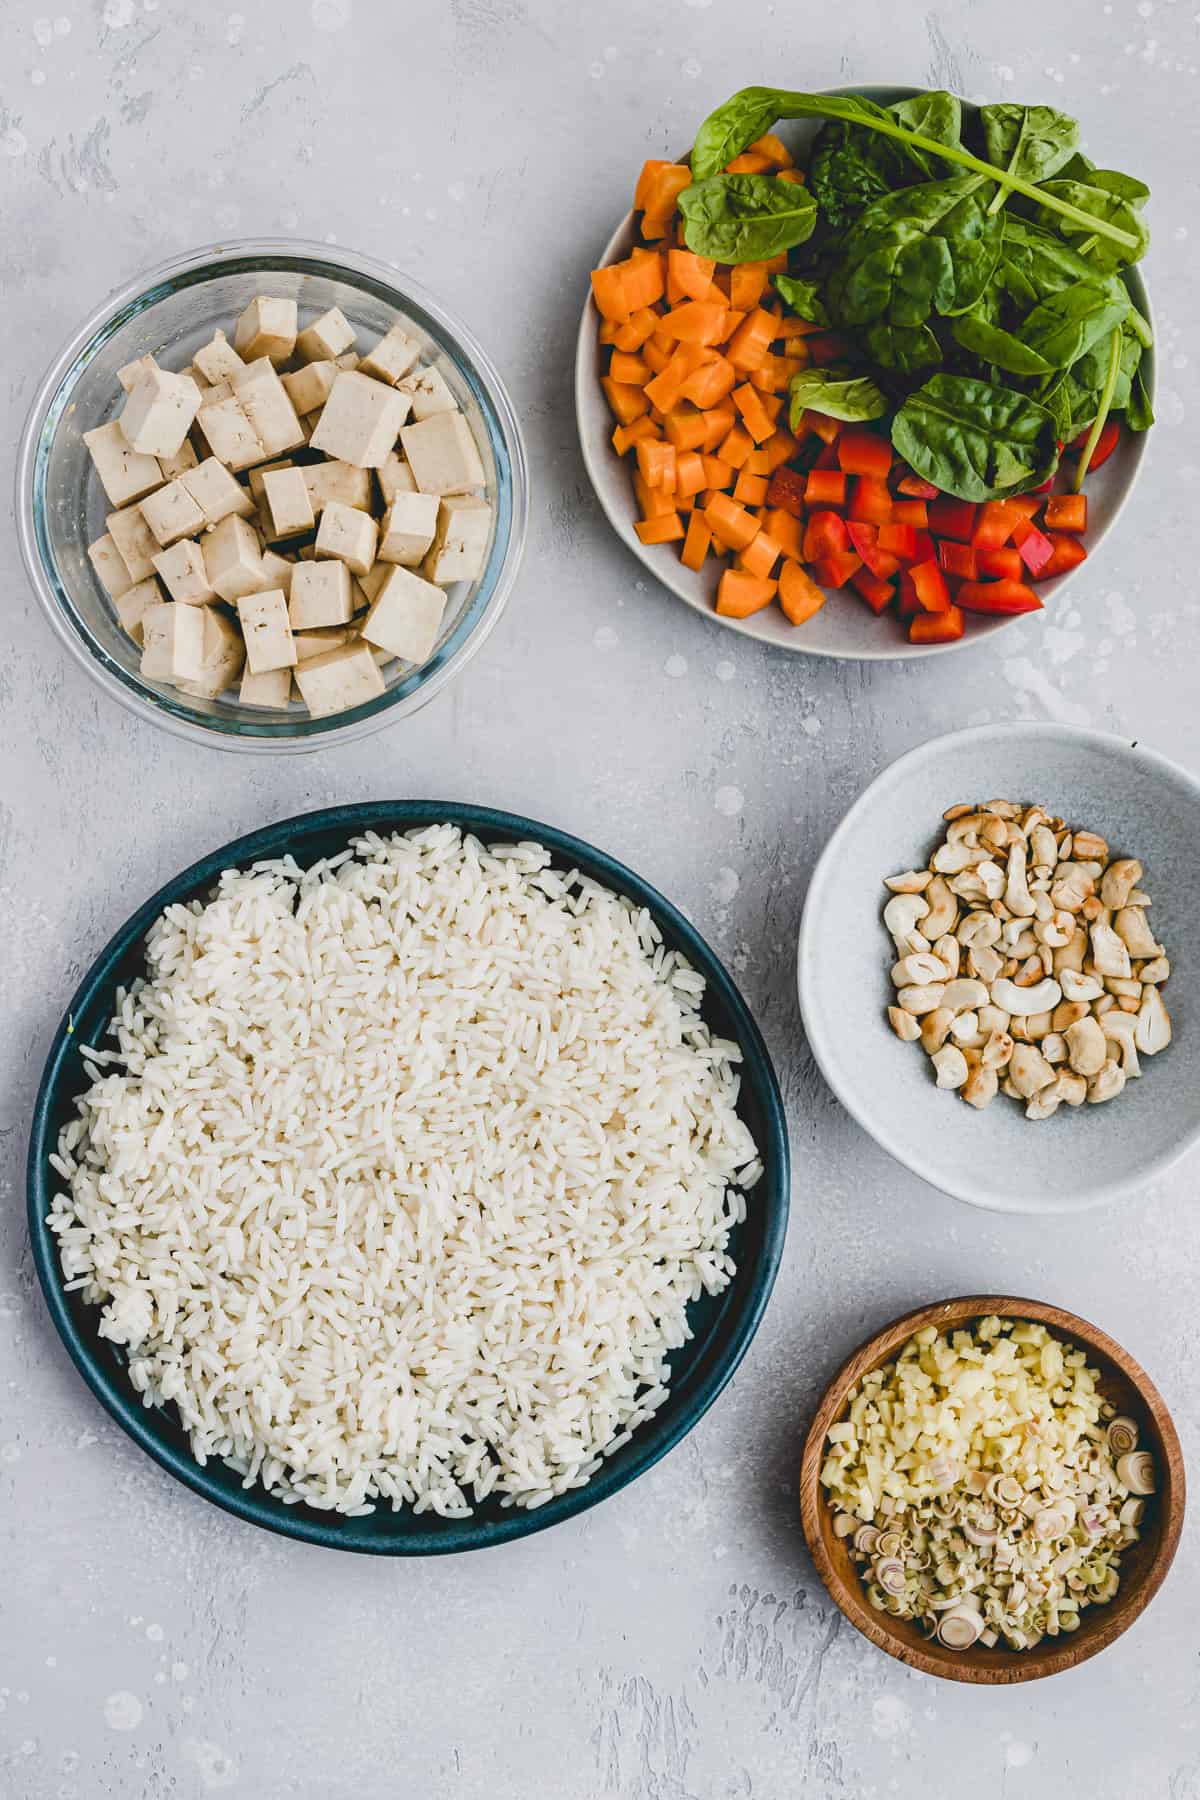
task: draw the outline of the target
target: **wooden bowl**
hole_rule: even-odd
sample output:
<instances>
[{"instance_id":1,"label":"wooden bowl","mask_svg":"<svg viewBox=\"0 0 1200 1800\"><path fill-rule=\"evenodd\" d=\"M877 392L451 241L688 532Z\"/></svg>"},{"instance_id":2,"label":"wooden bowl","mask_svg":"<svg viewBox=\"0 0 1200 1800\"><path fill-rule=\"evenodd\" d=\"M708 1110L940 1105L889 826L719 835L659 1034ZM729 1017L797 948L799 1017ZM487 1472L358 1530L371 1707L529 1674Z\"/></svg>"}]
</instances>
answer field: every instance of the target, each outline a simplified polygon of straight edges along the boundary
<instances>
[{"instance_id":1,"label":"wooden bowl","mask_svg":"<svg viewBox=\"0 0 1200 1800\"><path fill-rule=\"evenodd\" d=\"M816 1567L829 1593L848 1620L881 1650L924 1673L964 1682L1005 1685L1037 1679L1083 1663L1117 1639L1145 1609L1165 1579L1179 1542L1185 1510L1185 1472L1179 1439L1164 1400L1136 1361L1102 1330L1063 1309L1021 1297L966 1296L923 1307L894 1321L852 1354L828 1387L812 1421L802 1457L800 1497L802 1528ZM833 1513L819 1480L828 1428L842 1417L850 1390L867 1374L891 1360L913 1334L929 1324L944 1332L988 1315L1037 1321L1085 1350L1090 1365L1099 1370L1101 1392L1119 1412L1138 1421L1141 1442L1154 1456L1159 1487L1147 1503L1141 1538L1120 1559L1120 1589L1112 1602L1084 1609L1078 1629L1021 1652L977 1645L964 1652L951 1650L924 1636L916 1624L872 1608L846 1543L833 1533Z\"/></svg>"}]
</instances>

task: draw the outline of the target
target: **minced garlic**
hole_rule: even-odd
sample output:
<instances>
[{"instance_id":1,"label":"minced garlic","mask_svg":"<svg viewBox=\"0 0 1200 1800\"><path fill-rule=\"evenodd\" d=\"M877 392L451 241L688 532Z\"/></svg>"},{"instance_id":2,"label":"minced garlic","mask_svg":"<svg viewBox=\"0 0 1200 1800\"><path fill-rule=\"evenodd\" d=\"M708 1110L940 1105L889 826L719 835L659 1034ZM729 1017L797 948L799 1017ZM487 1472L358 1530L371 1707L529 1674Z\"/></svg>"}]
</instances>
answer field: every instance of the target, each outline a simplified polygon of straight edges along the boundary
<instances>
[{"instance_id":1,"label":"minced garlic","mask_svg":"<svg viewBox=\"0 0 1200 1800\"><path fill-rule=\"evenodd\" d=\"M976 1641L1027 1649L1046 1635L1077 1629L1082 1608L1116 1595L1120 1554L1137 1539L1145 1495L1154 1491L1154 1461L1137 1446L1137 1424L1114 1415L1082 1350L1058 1341L1041 1324L987 1317L947 1338L930 1325L913 1336L892 1363L870 1373L851 1393L845 1418L831 1427L821 1479L836 1510L835 1531L850 1540L873 1607L918 1621L948 1647L966 1649Z\"/></svg>"}]
</instances>

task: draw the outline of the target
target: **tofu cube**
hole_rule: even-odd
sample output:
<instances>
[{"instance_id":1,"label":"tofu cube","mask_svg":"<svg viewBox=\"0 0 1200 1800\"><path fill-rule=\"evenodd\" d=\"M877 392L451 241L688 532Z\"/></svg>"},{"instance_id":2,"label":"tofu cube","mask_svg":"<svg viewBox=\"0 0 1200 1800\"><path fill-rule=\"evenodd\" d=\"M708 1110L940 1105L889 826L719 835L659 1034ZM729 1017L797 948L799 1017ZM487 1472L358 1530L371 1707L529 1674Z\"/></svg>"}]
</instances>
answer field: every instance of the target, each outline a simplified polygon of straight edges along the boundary
<instances>
[{"instance_id":1,"label":"tofu cube","mask_svg":"<svg viewBox=\"0 0 1200 1800\"><path fill-rule=\"evenodd\" d=\"M365 511L369 509L371 497L371 477L369 471L338 460L304 466L303 472L314 514L319 517L326 505L335 501Z\"/></svg>"},{"instance_id":2,"label":"tofu cube","mask_svg":"<svg viewBox=\"0 0 1200 1800\"><path fill-rule=\"evenodd\" d=\"M301 695L312 717L327 716L362 704L385 693L383 677L368 646L361 642L353 642L298 664L295 679Z\"/></svg>"},{"instance_id":3,"label":"tofu cube","mask_svg":"<svg viewBox=\"0 0 1200 1800\"><path fill-rule=\"evenodd\" d=\"M151 578L132 586L115 601L116 608L120 622L127 635L138 645L143 644L143 622L148 609L163 603L162 591L155 579Z\"/></svg>"},{"instance_id":4,"label":"tofu cube","mask_svg":"<svg viewBox=\"0 0 1200 1800\"><path fill-rule=\"evenodd\" d=\"M199 676L182 680L176 682L181 691L199 697L214 699L238 680L245 663L245 647L237 626L224 614L213 608L206 608L202 610L203 628Z\"/></svg>"},{"instance_id":5,"label":"tofu cube","mask_svg":"<svg viewBox=\"0 0 1200 1800\"><path fill-rule=\"evenodd\" d=\"M260 573L263 587L279 588L289 596L296 565L274 551L269 549L263 551L260 563Z\"/></svg>"},{"instance_id":6,"label":"tofu cube","mask_svg":"<svg viewBox=\"0 0 1200 1800\"><path fill-rule=\"evenodd\" d=\"M476 579L482 571L492 531L492 509L488 502L474 495L452 495L441 499L435 535L421 566L421 572L431 581L442 584Z\"/></svg>"},{"instance_id":7,"label":"tofu cube","mask_svg":"<svg viewBox=\"0 0 1200 1800\"><path fill-rule=\"evenodd\" d=\"M135 584L126 564L111 535L105 534L89 546L88 555L98 579L109 597L116 601Z\"/></svg>"},{"instance_id":8,"label":"tofu cube","mask_svg":"<svg viewBox=\"0 0 1200 1800\"><path fill-rule=\"evenodd\" d=\"M181 480L172 480L140 502L143 516L159 546L167 547L183 538L191 536L204 528L205 517L202 509Z\"/></svg>"},{"instance_id":9,"label":"tofu cube","mask_svg":"<svg viewBox=\"0 0 1200 1800\"><path fill-rule=\"evenodd\" d=\"M234 514L245 516L253 512L254 504L251 494L233 477L223 463L213 456L199 463L194 469L185 471L179 478L203 512L207 524L211 526Z\"/></svg>"},{"instance_id":10,"label":"tofu cube","mask_svg":"<svg viewBox=\"0 0 1200 1800\"><path fill-rule=\"evenodd\" d=\"M395 565L384 581L361 629L363 640L412 664L425 663L435 647L446 604L446 595L442 589L404 568Z\"/></svg>"},{"instance_id":11,"label":"tofu cube","mask_svg":"<svg viewBox=\"0 0 1200 1800\"><path fill-rule=\"evenodd\" d=\"M158 370L159 366L153 355L147 354L131 361L117 370L117 380L126 394L130 394L142 379Z\"/></svg>"},{"instance_id":12,"label":"tofu cube","mask_svg":"<svg viewBox=\"0 0 1200 1800\"><path fill-rule=\"evenodd\" d=\"M291 467L267 472L262 479L263 495L270 523L269 537L278 540L313 529L315 518L303 473L299 468Z\"/></svg>"},{"instance_id":13,"label":"tofu cube","mask_svg":"<svg viewBox=\"0 0 1200 1800\"><path fill-rule=\"evenodd\" d=\"M335 501L327 504L323 511L316 540L317 557L339 558L355 574L361 576L369 571L375 559L378 526L370 514Z\"/></svg>"},{"instance_id":14,"label":"tofu cube","mask_svg":"<svg viewBox=\"0 0 1200 1800\"><path fill-rule=\"evenodd\" d=\"M297 666L318 656L351 642L357 641L357 637L347 627L314 629L296 635Z\"/></svg>"},{"instance_id":15,"label":"tofu cube","mask_svg":"<svg viewBox=\"0 0 1200 1800\"><path fill-rule=\"evenodd\" d=\"M238 319L235 330L234 348L247 364L264 357L277 365L290 357L296 345L298 320L296 301L259 295L251 302Z\"/></svg>"},{"instance_id":16,"label":"tofu cube","mask_svg":"<svg viewBox=\"0 0 1200 1800\"><path fill-rule=\"evenodd\" d=\"M374 378L393 386L412 370L420 355L420 345L398 325L394 325L360 361L359 370L366 376Z\"/></svg>"},{"instance_id":17,"label":"tofu cube","mask_svg":"<svg viewBox=\"0 0 1200 1800\"><path fill-rule=\"evenodd\" d=\"M201 406L197 418L197 423L214 456L230 470L243 470L265 459L268 454L246 412L235 396Z\"/></svg>"},{"instance_id":18,"label":"tofu cube","mask_svg":"<svg viewBox=\"0 0 1200 1800\"><path fill-rule=\"evenodd\" d=\"M232 383L233 378L241 374L246 366L245 361L228 341L223 331L216 330L211 342L195 353L192 363L207 384L216 385L222 382Z\"/></svg>"},{"instance_id":19,"label":"tofu cube","mask_svg":"<svg viewBox=\"0 0 1200 1800\"><path fill-rule=\"evenodd\" d=\"M154 575L153 557L160 548L139 506L134 505L106 516L106 525L133 582L140 582Z\"/></svg>"},{"instance_id":20,"label":"tofu cube","mask_svg":"<svg viewBox=\"0 0 1200 1800\"><path fill-rule=\"evenodd\" d=\"M282 383L297 413L303 416L316 411L324 406L338 373L336 366L331 360L312 361L300 370L281 376Z\"/></svg>"},{"instance_id":21,"label":"tofu cube","mask_svg":"<svg viewBox=\"0 0 1200 1800\"><path fill-rule=\"evenodd\" d=\"M334 358L336 366L340 371L353 371L359 369L362 359L353 351L347 351Z\"/></svg>"},{"instance_id":22,"label":"tofu cube","mask_svg":"<svg viewBox=\"0 0 1200 1800\"><path fill-rule=\"evenodd\" d=\"M285 709L289 703L292 681L291 669L287 667L255 673L246 666L242 675L239 697L241 705L257 708L276 710Z\"/></svg>"},{"instance_id":23,"label":"tofu cube","mask_svg":"<svg viewBox=\"0 0 1200 1800\"><path fill-rule=\"evenodd\" d=\"M345 562L332 560L300 563L293 567L289 599L289 617L293 630L299 631L322 627L343 625L349 622L353 611L350 572Z\"/></svg>"},{"instance_id":24,"label":"tofu cube","mask_svg":"<svg viewBox=\"0 0 1200 1800\"><path fill-rule=\"evenodd\" d=\"M376 598L393 565L377 561L371 570L354 584L369 606ZM360 602L355 611L359 610Z\"/></svg>"},{"instance_id":25,"label":"tofu cube","mask_svg":"<svg viewBox=\"0 0 1200 1800\"><path fill-rule=\"evenodd\" d=\"M418 422L438 413L457 410L457 402L453 393L439 370L433 366L415 370L398 383L399 390L408 394L412 403L412 417Z\"/></svg>"},{"instance_id":26,"label":"tofu cube","mask_svg":"<svg viewBox=\"0 0 1200 1800\"><path fill-rule=\"evenodd\" d=\"M410 398L356 370L338 374L311 440L311 447L360 468L380 467L394 447L397 435L409 412Z\"/></svg>"},{"instance_id":27,"label":"tofu cube","mask_svg":"<svg viewBox=\"0 0 1200 1800\"><path fill-rule=\"evenodd\" d=\"M146 678L171 683L181 680L199 680L203 672L204 624L206 609L169 603L150 605L142 615L143 648L140 666L141 674Z\"/></svg>"},{"instance_id":28,"label":"tofu cube","mask_svg":"<svg viewBox=\"0 0 1200 1800\"><path fill-rule=\"evenodd\" d=\"M397 493L416 491L416 483L410 467L404 459L393 451L376 471L376 477L384 506L390 505Z\"/></svg>"},{"instance_id":29,"label":"tofu cube","mask_svg":"<svg viewBox=\"0 0 1200 1800\"><path fill-rule=\"evenodd\" d=\"M238 599L237 610L245 642L247 667L254 673L295 666L297 659L295 644L289 620L287 599L281 589L269 589L264 591L244 595Z\"/></svg>"},{"instance_id":30,"label":"tofu cube","mask_svg":"<svg viewBox=\"0 0 1200 1800\"><path fill-rule=\"evenodd\" d=\"M156 367L144 374L129 394L119 418L120 427L131 448L139 453L154 457L173 456L178 453L201 406L201 392L189 376Z\"/></svg>"},{"instance_id":31,"label":"tofu cube","mask_svg":"<svg viewBox=\"0 0 1200 1800\"><path fill-rule=\"evenodd\" d=\"M195 468L198 462L196 452L190 439L185 439L178 452L173 456L159 458L161 470L165 480L169 481L177 478L187 470Z\"/></svg>"},{"instance_id":32,"label":"tofu cube","mask_svg":"<svg viewBox=\"0 0 1200 1800\"><path fill-rule=\"evenodd\" d=\"M198 544L186 539L156 554L153 559L154 566L172 600L178 603L203 605L215 600L216 596L209 582L203 555Z\"/></svg>"},{"instance_id":33,"label":"tofu cube","mask_svg":"<svg viewBox=\"0 0 1200 1800\"><path fill-rule=\"evenodd\" d=\"M426 419L404 427L400 434L402 449L411 467L418 488L423 492L441 495L463 493L484 485L485 476L478 449L467 422L460 412L437 413Z\"/></svg>"},{"instance_id":34,"label":"tofu cube","mask_svg":"<svg viewBox=\"0 0 1200 1800\"><path fill-rule=\"evenodd\" d=\"M83 438L106 496L113 505L119 508L137 500L161 484L163 478L157 458L151 455L138 453L130 447L118 422L113 422L84 433Z\"/></svg>"},{"instance_id":35,"label":"tofu cube","mask_svg":"<svg viewBox=\"0 0 1200 1800\"><path fill-rule=\"evenodd\" d=\"M231 515L224 519L207 534L202 545L205 568L210 586L221 599L231 603L255 591L261 576L261 559L258 538L250 525L242 517Z\"/></svg>"},{"instance_id":36,"label":"tofu cube","mask_svg":"<svg viewBox=\"0 0 1200 1800\"><path fill-rule=\"evenodd\" d=\"M234 396L251 423L267 457L275 457L304 444L308 440L294 407L270 359L263 357L249 364L244 373L234 379Z\"/></svg>"},{"instance_id":37,"label":"tofu cube","mask_svg":"<svg viewBox=\"0 0 1200 1800\"><path fill-rule=\"evenodd\" d=\"M296 340L295 351L302 361L309 364L334 359L353 348L356 342L356 333L340 309L335 307L325 312L300 333Z\"/></svg>"},{"instance_id":38,"label":"tofu cube","mask_svg":"<svg viewBox=\"0 0 1200 1800\"><path fill-rule=\"evenodd\" d=\"M385 512L381 525L377 556L380 562L416 567L433 544L442 502L434 495L415 492L398 493Z\"/></svg>"}]
</instances>

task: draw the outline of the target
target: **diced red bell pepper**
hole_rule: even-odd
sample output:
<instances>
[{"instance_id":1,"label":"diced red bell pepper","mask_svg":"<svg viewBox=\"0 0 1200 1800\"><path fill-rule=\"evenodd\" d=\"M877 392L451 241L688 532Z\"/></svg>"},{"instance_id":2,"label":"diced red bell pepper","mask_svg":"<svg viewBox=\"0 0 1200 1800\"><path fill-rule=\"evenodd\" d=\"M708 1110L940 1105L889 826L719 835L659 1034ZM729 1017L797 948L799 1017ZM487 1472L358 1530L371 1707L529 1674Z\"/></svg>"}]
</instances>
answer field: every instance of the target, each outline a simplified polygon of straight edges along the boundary
<instances>
[{"instance_id":1,"label":"diced red bell pepper","mask_svg":"<svg viewBox=\"0 0 1200 1800\"><path fill-rule=\"evenodd\" d=\"M1041 570L1038 579L1047 580L1076 567L1086 559L1087 551L1077 537L1061 533L1050 533L1053 550L1052 557Z\"/></svg>"},{"instance_id":2,"label":"diced red bell pepper","mask_svg":"<svg viewBox=\"0 0 1200 1800\"><path fill-rule=\"evenodd\" d=\"M1011 580L964 583L959 588L956 595L957 604L965 610L986 614L1019 614L1042 609L1043 603L1036 593L1023 582Z\"/></svg>"},{"instance_id":3,"label":"diced red bell pepper","mask_svg":"<svg viewBox=\"0 0 1200 1800\"><path fill-rule=\"evenodd\" d=\"M1117 420L1111 419L1104 425L1089 464L1089 473L1101 467L1114 452L1120 439L1120 425ZM1069 450L1079 455L1086 446L1089 432L1085 431L1069 445Z\"/></svg>"},{"instance_id":4,"label":"diced red bell pepper","mask_svg":"<svg viewBox=\"0 0 1200 1800\"><path fill-rule=\"evenodd\" d=\"M1030 520L1022 522L1014 532L1014 539L1021 559L1032 576L1038 577L1053 556L1053 544Z\"/></svg>"},{"instance_id":5,"label":"diced red bell pepper","mask_svg":"<svg viewBox=\"0 0 1200 1800\"><path fill-rule=\"evenodd\" d=\"M1044 494L1049 492L1052 488L1055 477L1053 473L1050 476L1030 492L1036 494Z\"/></svg>"},{"instance_id":6,"label":"diced red bell pepper","mask_svg":"<svg viewBox=\"0 0 1200 1800\"><path fill-rule=\"evenodd\" d=\"M831 417L806 408L802 416L803 422L807 429L820 437L825 445L831 445L835 442L841 430L841 423Z\"/></svg>"},{"instance_id":7,"label":"diced red bell pepper","mask_svg":"<svg viewBox=\"0 0 1200 1800\"><path fill-rule=\"evenodd\" d=\"M891 468L892 454L889 442L876 432L851 427L843 429L838 441L839 466L848 474L886 479Z\"/></svg>"},{"instance_id":8,"label":"diced red bell pepper","mask_svg":"<svg viewBox=\"0 0 1200 1800\"><path fill-rule=\"evenodd\" d=\"M813 464L813 468L817 470L838 470L836 443L828 443L823 445Z\"/></svg>"},{"instance_id":9,"label":"diced red bell pepper","mask_svg":"<svg viewBox=\"0 0 1200 1800\"><path fill-rule=\"evenodd\" d=\"M917 531L913 525L888 523L880 526L878 543L881 549L897 556L904 562L911 562L916 558L917 542Z\"/></svg>"},{"instance_id":10,"label":"diced red bell pepper","mask_svg":"<svg viewBox=\"0 0 1200 1800\"><path fill-rule=\"evenodd\" d=\"M941 643L955 641L963 636L965 623L963 613L957 605L952 604L944 612L932 614L924 613L913 616L909 623L909 641L915 643Z\"/></svg>"},{"instance_id":11,"label":"diced red bell pepper","mask_svg":"<svg viewBox=\"0 0 1200 1800\"><path fill-rule=\"evenodd\" d=\"M852 546L861 557L869 572L877 578L887 580L895 574L900 565L897 558L880 550L878 546L878 528L868 522L848 520L847 528Z\"/></svg>"},{"instance_id":12,"label":"diced red bell pepper","mask_svg":"<svg viewBox=\"0 0 1200 1800\"><path fill-rule=\"evenodd\" d=\"M1044 523L1046 529L1082 534L1087 528L1087 498L1085 494L1065 494L1052 497L1045 502Z\"/></svg>"},{"instance_id":13,"label":"diced red bell pepper","mask_svg":"<svg viewBox=\"0 0 1200 1800\"><path fill-rule=\"evenodd\" d=\"M810 514L805 531L803 550L805 562L812 562L848 552L851 545L846 522L838 513L827 510L822 510Z\"/></svg>"},{"instance_id":14,"label":"diced red bell pepper","mask_svg":"<svg viewBox=\"0 0 1200 1800\"><path fill-rule=\"evenodd\" d=\"M972 542L978 509L975 504L950 496L940 495L930 502L928 526L932 533L941 538L948 538L967 543Z\"/></svg>"},{"instance_id":15,"label":"diced red bell pepper","mask_svg":"<svg viewBox=\"0 0 1200 1800\"><path fill-rule=\"evenodd\" d=\"M917 599L924 610L931 613L945 611L952 602L942 569L932 560L914 566L910 572Z\"/></svg>"},{"instance_id":16,"label":"diced red bell pepper","mask_svg":"<svg viewBox=\"0 0 1200 1800\"><path fill-rule=\"evenodd\" d=\"M899 573L897 598L899 614L904 620L923 612L909 569L902 568Z\"/></svg>"},{"instance_id":17,"label":"diced red bell pepper","mask_svg":"<svg viewBox=\"0 0 1200 1800\"><path fill-rule=\"evenodd\" d=\"M851 585L877 615L885 611L895 597L895 588L894 584L875 575L867 568L862 568L851 577Z\"/></svg>"},{"instance_id":18,"label":"diced red bell pepper","mask_svg":"<svg viewBox=\"0 0 1200 1800\"><path fill-rule=\"evenodd\" d=\"M803 518L805 510L805 497L807 477L804 473L785 466L775 470L768 487L766 502L767 507L782 509L796 518Z\"/></svg>"},{"instance_id":19,"label":"diced red bell pepper","mask_svg":"<svg viewBox=\"0 0 1200 1800\"><path fill-rule=\"evenodd\" d=\"M864 476L854 480L849 513L851 518L879 525L889 522L892 515L893 499L885 481L869 476Z\"/></svg>"},{"instance_id":20,"label":"diced red bell pepper","mask_svg":"<svg viewBox=\"0 0 1200 1800\"><path fill-rule=\"evenodd\" d=\"M815 560L812 564L813 578L823 587L840 589L863 567L860 557L852 551L835 552L827 557Z\"/></svg>"},{"instance_id":21,"label":"diced red bell pepper","mask_svg":"<svg viewBox=\"0 0 1200 1800\"><path fill-rule=\"evenodd\" d=\"M896 482L896 492L912 498L932 501L941 497L935 485L908 471L901 475Z\"/></svg>"},{"instance_id":22,"label":"diced red bell pepper","mask_svg":"<svg viewBox=\"0 0 1200 1800\"><path fill-rule=\"evenodd\" d=\"M849 349L844 340L832 332L809 335L805 340L811 362L815 366L822 366L840 361L846 357Z\"/></svg>"},{"instance_id":23,"label":"diced red bell pepper","mask_svg":"<svg viewBox=\"0 0 1200 1800\"><path fill-rule=\"evenodd\" d=\"M811 509L844 507L846 502L847 478L843 472L816 467L808 475L805 497L807 506Z\"/></svg>"},{"instance_id":24,"label":"diced red bell pepper","mask_svg":"<svg viewBox=\"0 0 1200 1800\"><path fill-rule=\"evenodd\" d=\"M915 531L915 546L911 560L915 563L920 563L928 561L936 561L936 545L931 535L925 530L918 527Z\"/></svg>"},{"instance_id":25,"label":"diced red bell pepper","mask_svg":"<svg viewBox=\"0 0 1200 1800\"><path fill-rule=\"evenodd\" d=\"M1021 580L1024 568L1019 552L1010 548L1001 548L996 550L982 549L972 552L977 564L979 577L986 578Z\"/></svg>"},{"instance_id":26,"label":"diced red bell pepper","mask_svg":"<svg viewBox=\"0 0 1200 1800\"><path fill-rule=\"evenodd\" d=\"M971 540L976 549L998 549L1007 544L1018 522L1027 515L1007 501L987 501L979 510Z\"/></svg>"},{"instance_id":27,"label":"diced red bell pepper","mask_svg":"<svg viewBox=\"0 0 1200 1800\"><path fill-rule=\"evenodd\" d=\"M948 575L965 580L977 580L979 572L978 562L979 554L971 546L949 540L941 540L937 545L938 560L941 567ZM1020 559L1017 558L1017 575L1021 570Z\"/></svg>"},{"instance_id":28,"label":"diced red bell pepper","mask_svg":"<svg viewBox=\"0 0 1200 1800\"><path fill-rule=\"evenodd\" d=\"M921 529L927 529L929 523L927 503L922 500L907 499L896 501L893 506L892 518L895 523L909 524Z\"/></svg>"}]
</instances>

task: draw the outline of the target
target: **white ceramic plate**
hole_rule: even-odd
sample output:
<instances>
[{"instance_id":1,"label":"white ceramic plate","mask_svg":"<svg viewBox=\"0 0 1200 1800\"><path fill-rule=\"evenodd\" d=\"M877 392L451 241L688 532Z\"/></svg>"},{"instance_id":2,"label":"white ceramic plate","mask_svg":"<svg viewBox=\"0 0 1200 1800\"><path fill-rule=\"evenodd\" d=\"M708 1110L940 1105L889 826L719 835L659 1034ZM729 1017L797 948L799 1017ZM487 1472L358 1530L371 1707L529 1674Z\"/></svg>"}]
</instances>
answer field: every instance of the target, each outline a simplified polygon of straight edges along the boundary
<instances>
[{"instance_id":1,"label":"white ceramic plate","mask_svg":"<svg viewBox=\"0 0 1200 1800\"><path fill-rule=\"evenodd\" d=\"M822 1071L841 1103L890 1155L937 1188L970 1204L1007 1212L1078 1211L1116 1198L1164 1171L1200 1138L1200 1085L1196 1073L1197 1033L1200 1029L1200 912L1195 903L1196 844L1200 841L1200 783L1193 775L1135 742L1071 727L1022 723L980 728L940 737L901 757L866 789L834 832L816 865L804 908L798 947L798 989L807 1039ZM1143 1074L1110 1103L1061 1109L1042 1123L1025 1120L1022 1107L1001 1095L981 1113L935 1085L931 1065L920 1045L900 1043L886 1022L894 948L882 922L886 876L924 865L941 835L943 810L956 803L1000 797L1036 803L1106 837L1113 852L1134 856L1143 862L1153 930L1169 954L1173 973L1162 992L1173 1021L1173 1042L1142 1064Z\"/></svg>"},{"instance_id":2,"label":"white ceramic plate","mask_svg":"<svg viewBox=\"0 0 1200 1800\"><path fill-rule=\"evenodd\" d=\"M715 614L716 576L713 563L694 573L679 562L678 545L643 546L634 530L635 508L629 465L611 447L613 420L600 385L599 315L589 294L577 339L575 392L578 429L584 462L598 499L616 533L652 574L688 605L728 629L792 652L855 660L884 660L941 655L982 641L1012 625L1012 618L968 616L964 637L949 644L911 645L901 621L892 614L877 618L850 588L832 594L821 611L799 628L792 627L775 604L742 621ZM1088 480L1089 530L1085 539L1090 561L1079 566L1087 570L1132 490L1143 460L1149 434L1125 434L1118 451ZM638 240L632 211L621 222L600 256L598 267L626 258ZM777 129L802 164L820 122L802 120ZM913 95L916 88L861 86L832 92L860 94L885 105ZM1078 569L1039 585L1038 591L1050 611ZM1135 269L1129 279L1135 303L1147 318L1152 317L1145 288ZM1144 367L1148 391L1153 399L1154 380L1153 352L1148 352Z\"/></svg>"}]
</instances>

